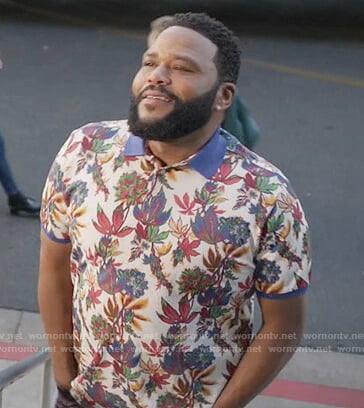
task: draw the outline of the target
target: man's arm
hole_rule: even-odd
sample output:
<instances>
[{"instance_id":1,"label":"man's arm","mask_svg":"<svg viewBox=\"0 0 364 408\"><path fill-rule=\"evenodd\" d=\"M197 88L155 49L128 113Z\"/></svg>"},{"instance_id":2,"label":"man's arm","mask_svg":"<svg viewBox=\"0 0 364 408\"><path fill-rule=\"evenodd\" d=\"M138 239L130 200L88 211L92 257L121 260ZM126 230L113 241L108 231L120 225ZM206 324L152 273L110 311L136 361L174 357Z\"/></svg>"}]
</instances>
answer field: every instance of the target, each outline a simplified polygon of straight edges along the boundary
<instances>
[{"instance_id":1,"label":"man's arm","mask_svg":"<svg viewBox=\"0 0 364 408\"><path fill-rule=\"evenodd\" d=\"M295 347L298 345L302 335L305 315L305 295L300 295L295 297L283 299L275 299L259 298L259 302L262 314L262 318L263 322L260 330L242 359L232 377L215 403L213 408L243 408L271 382L288 361L294 353Z\"/></svg>"},{"instance_id":2,"label":"man's arm","mask_svg":"<svg viewBox=\"0 0 364 408\"><path fill-rule=\"evenodd\" d=\"M72 326L72 295L73 287L70 275L70 262L71 244L57 243L49 239L42 230L41 235L40 268L38 286L38 297L41 316L51 351L51 355L56 384L61 388L65 390L69 390L71 380L77 376L77 367L72 349L73 345Z\"/></svg>"}]
</instances>

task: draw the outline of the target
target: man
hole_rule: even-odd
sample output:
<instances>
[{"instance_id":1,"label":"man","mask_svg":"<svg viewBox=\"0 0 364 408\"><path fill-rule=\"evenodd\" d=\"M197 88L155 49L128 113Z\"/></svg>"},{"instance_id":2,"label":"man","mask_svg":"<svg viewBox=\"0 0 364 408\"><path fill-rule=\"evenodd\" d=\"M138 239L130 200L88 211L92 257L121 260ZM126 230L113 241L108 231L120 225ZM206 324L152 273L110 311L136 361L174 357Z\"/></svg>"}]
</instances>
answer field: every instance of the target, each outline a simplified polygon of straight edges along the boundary
<instances>
[{"instance_id":1,"label":"man","mask_svg":"<svg viewBox=\"0 0 364 408\"><path fill-rule=\"evenodd\" d=\"M239 408L245 406L270 382L289 359L300 339L303 327L305 294L309 279L310 262L308 228L300 205L288 181L277 168L247 149L219 127L234 96L239 72L240 54L236 39L225 26L203 14L177 14L144 55L141 67L132 84L132 97L128 122L120 121L89 124L73 132L55 160L45 187L41 215L42 226L39 289L40 310L51 347L55 378L60 391L57 407L190 407ZM252 296L257 293L264 323L252 340Z\"/></svg>"}]
</instances>

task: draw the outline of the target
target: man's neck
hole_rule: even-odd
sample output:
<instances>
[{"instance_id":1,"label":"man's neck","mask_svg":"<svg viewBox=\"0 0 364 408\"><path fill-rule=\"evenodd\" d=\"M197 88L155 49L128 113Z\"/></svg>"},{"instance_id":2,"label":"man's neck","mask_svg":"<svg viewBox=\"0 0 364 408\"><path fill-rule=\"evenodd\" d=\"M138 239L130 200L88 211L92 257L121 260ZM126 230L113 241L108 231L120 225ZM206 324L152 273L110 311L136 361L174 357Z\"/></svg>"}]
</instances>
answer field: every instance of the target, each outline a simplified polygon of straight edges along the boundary
<instances>
[{"instance_id":1,"label":"man's neck","mask_svg":"<svg viewBox=\"0 0 364 408\"><path fill-rule=\"evenodd\" d=\"M160 160L168 165L172 165L186 160L200 150L210 139L214 134L217 127L208 126L200 129L179 139L166 142L154 141L149 141L148 145L152 153Z\"/></svg>"}]
</instances>

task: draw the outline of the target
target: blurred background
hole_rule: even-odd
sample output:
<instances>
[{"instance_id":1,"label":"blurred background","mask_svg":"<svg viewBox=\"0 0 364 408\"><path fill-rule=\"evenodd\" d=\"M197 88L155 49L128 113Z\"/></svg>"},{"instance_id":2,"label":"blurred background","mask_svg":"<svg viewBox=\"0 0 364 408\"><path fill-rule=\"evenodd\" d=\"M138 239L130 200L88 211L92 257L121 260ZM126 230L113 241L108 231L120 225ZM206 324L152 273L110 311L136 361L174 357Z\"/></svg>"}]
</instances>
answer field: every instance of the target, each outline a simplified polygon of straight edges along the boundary
<instances>
[{"instance_id":1,"label":"blurred background","mask_svg":"<svg viewBox=\"0 0 364 408\"><path fill-rule=\"evenodd\" d=\"M360 0L282 0L152 1L68 1L14 1L0 0L0 55L3 65L0 75L0 128L6 140L9 159L20 186L27 193L39 199L48 170L57 151L74 128L91 121L125 118L128 111L131 80L139 66L141 54L145 50L150 21L159 16L180 11L204 11L221 20L234 30L241 40L243 51L242 68L238 87L251 113L261 128L261 138L255 150L280 168L292 182L302 203L311 226L314 259L312 288L309 293L309 314L303 345L324 347L343 352L364 353L364 317L363 306L364 270L363 160L364 142L362 126L364 109L364 2ZM39 223L37 219L12 217L8 213L5 194L0 190L0 308L37 312L36 292L39 244Z\"/></svg>"},{"instance_id":2,"label":"blurred background","mask_svg":"<svg viewBox=\"0 0 364 408\"><path fill-rule=\"evenodd\" d=\"M108 25L113 24L117 26L129 19L140 24L147 24L150 19L159 15L177 12L196 11L205 11L222 19L237 20L250 24L254 22L259 25L263 23L286 24L303 24L307 26L326 26L347 28L356 26L362 28L364 20L364 4L362 0L233 0L162 0L155 1L139 0L77 0L2 0L1 4L8 9L25 8L29 7L40 10L49 11L86 18L95 21L104 20Z\"/></svg>"}]
</instances>

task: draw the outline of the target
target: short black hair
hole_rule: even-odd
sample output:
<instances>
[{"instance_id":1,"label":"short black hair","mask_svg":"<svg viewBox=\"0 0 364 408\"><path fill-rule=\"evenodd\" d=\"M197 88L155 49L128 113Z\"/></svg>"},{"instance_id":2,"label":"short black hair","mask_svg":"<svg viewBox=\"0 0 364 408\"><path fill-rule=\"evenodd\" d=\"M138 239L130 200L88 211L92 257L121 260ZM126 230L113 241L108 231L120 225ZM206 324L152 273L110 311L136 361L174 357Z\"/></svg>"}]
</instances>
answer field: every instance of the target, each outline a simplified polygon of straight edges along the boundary
<instances>
[{"instance_id":1,"label":"short black hair","mask_svg":"<svg viewBox=\"0 0 364 408\"><path fill-rule=\"evenodd\" d=\"M195 13L189 12L187 13L177 13L163 26L163 30L169 27L176 26L180 26L194 30L208 39L217 46L218 50L215 59L219 80L222 82L231 82L236 84L239 75L240 65L240 60L241 52L238 39L231 30L226 27L223 23L211 17L204 13Z\"/></svg>"}]
</instances>

